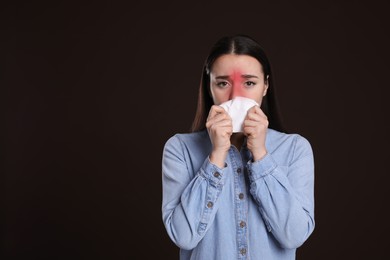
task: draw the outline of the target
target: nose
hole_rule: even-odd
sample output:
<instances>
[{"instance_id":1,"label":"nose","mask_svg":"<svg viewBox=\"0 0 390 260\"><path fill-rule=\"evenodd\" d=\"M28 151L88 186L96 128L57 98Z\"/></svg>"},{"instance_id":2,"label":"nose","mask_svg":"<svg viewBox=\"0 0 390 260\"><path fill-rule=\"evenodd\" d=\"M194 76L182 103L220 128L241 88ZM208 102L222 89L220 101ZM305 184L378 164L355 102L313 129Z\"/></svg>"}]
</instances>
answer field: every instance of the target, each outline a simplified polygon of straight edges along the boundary
<instances>
[{"instance_id":1,"label":"nose","mask_svg":"<svg viewBox=\"0 0 390 260\"><path fill-rule=\"evenodd\" d=\"M238 96L242 96L242 95L239 82L233 82L232 87L230 94L229 100L230 99L232 99Z\"/></svg>"}]
</instances>

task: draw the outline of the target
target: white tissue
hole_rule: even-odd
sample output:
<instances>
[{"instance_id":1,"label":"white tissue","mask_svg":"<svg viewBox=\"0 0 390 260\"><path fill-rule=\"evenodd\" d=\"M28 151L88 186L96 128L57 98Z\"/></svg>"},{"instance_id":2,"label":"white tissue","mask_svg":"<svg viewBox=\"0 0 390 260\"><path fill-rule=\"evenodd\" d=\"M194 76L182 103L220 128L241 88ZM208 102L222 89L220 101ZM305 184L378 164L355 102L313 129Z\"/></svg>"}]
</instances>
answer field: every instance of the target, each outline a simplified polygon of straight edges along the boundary
<instances>
[{"instance_id":1,"label":"white tissue","mask_svg":"<svg viewBox=\"0 0 390 260\"><path fill-rule=\"evenodd\" d=\"M249 109L256 105L259 105L255 100L243 97L236 97L233 99L225 102L219 105L225 109L232 119L233 129L233 133L239 132L243 132L243 123Z\"/></svg>"}]
</instances>

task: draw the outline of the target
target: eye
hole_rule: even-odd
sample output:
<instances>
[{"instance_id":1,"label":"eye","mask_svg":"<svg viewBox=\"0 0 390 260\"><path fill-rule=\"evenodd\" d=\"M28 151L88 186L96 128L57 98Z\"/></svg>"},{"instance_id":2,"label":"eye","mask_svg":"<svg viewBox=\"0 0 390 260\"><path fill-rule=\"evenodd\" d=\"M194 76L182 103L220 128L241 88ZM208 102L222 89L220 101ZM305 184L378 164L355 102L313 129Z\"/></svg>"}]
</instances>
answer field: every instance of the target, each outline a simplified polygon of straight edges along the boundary
<instances>
[{"instance_id":1,"label":"eye","mask_svg":"<svg viewBox=\"0 0 390 260\"><path fill-rule=\"evenodd\" d=\"M254 86L257 84L255 82L251 81L247 81L243 84L245 84L245 86L250 87Z\"/></svg>"},{"instance_id":2,"label":"eye","mask_svg":"<svg viewBox=\"0 0 390 260\"><path fill-rule=\"evenodd\" d=\"M228 84L228 82L224 81L220 81L222 82L217 82L216 85L221 88L226 88Z\"/></svg>"}]
</instances>

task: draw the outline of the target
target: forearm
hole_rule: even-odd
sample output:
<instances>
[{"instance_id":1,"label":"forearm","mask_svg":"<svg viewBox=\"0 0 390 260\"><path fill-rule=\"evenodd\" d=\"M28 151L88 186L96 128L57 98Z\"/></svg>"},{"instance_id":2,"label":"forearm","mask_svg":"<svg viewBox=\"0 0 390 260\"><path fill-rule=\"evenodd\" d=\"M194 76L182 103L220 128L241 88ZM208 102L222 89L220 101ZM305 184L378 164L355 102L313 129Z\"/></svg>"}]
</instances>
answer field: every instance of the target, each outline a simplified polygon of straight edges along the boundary
<instances>
[{"instance_id":1,"label":"forearm","mask_svg":"<svg viewBox=\"0 0 390 260\"><path fill-rule=\"evenodd\" d=\"M194 179L189 182L181 193L175 193L171 191L178 191L183 184L167 177L170 173L163 175L163 220L168 233L170 237L178 247L189 250L195 247L203 237L213 221L218 208L218 199L222 192L224 180L224 170L211 163L208 157Z\"/></svg>"},{"instance_id":2,"label":"forearm","mask_svg":"<svg viewBox=\"0 0 390 260\"><path fill-rule=\"evenodd\" d=\"M258 204L259 210L266 224L268 229L279 242L282 247L289 248L298 248L309 236L314 228L314 215L313 182L311 171L304 170L304 174L299 179L300 184L295 187L292 186L287 175L287 167L279 167L273 159L271 154L267 154L262 160L251 164L249 168L251 185L251 193L253 197ZM295 171L293 174L298 175Z\"/></svg>"}]
</instances>

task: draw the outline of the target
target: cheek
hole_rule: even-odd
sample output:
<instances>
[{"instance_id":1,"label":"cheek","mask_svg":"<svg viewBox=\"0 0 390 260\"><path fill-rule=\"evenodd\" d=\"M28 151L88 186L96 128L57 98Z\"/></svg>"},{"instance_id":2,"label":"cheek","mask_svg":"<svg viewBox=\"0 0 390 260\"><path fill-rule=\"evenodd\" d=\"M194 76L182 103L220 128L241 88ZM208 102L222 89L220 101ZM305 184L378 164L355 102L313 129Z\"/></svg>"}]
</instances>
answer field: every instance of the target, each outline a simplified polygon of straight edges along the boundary
<instances>
[{"instance_id":1,"label":"cheek","mask_svg":"<svg viewBox=\"0 0 390 260\"><path fill-rule=\"evenodd\" d=\"M211 88L211 96L215 105L219 105L223 103L224 102L228 101L230 96L228 91L224 91L220 89L215 89Z\"/></svg>"},{"instance_id":2,"label":"cheek","mask_svg":"<svg viewBox=\"0 0 390 260\"><path fill-rule=\"evenodd\" d=\"M229 100L230 100L230 95L225 93L222 94L217 96L214 96L214 103L217 105L219 105Z\"/></svg>"},{"instance_id":3,"label":"cheek","mask_svg":"<svg viewBox=\"0 0 390 260\"><path fill-rule=\"evenodd\" d=\"M261 102L263 98L263 88L257 85L258 86L256 86L252 88L247 88L243 87L239 90L236 91L237 95L238 95L255 100L257 103L261 104Z\"/></svg>"},{"instance_id":4,"label":"cheek","mask_svg":"<svg viewBox=\"0 0 390 260\"><path fill-rule=\"evenodd\" d=\"M260 107L262 102L262 97L254 99L259 105Z\"/></svg>"}]
</instances>

